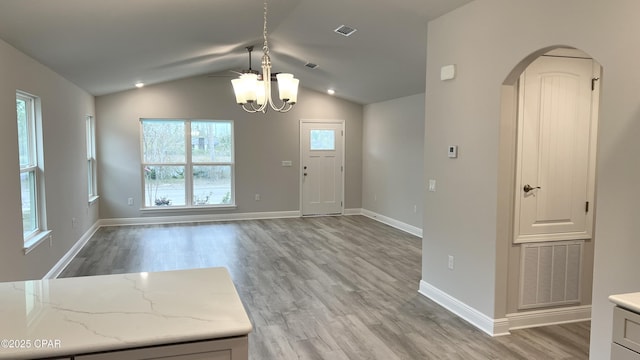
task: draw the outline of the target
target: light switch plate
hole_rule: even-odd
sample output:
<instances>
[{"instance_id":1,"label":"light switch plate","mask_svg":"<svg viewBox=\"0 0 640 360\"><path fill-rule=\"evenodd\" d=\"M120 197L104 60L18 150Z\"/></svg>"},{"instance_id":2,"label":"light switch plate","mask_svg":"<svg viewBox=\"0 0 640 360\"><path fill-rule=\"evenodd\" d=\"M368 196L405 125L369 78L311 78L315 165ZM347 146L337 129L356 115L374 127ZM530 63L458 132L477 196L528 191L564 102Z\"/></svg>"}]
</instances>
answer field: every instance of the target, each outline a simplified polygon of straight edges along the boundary
<instances>
[{"instance_id":1,"label":"light switch plate","mask_svg":"<svg viewBox=\"0 0 640 360\"><path fill-rule=\"evenodd\" d=\"M455 78L456 74L456 66L452 64L452 65L441 66L441 72L440 76L442 81L451 80Z\"/></svg>"},{"instance_id":2,"label":"light switch plate","mask_svg":"<svg viewBox=\"0 0 640 360\"><path fill-rule=\"evenodd\" d=\"M433 179L429 179L428 187L428 191L433 192L437 191L436 190L436 180Z\"/></svg>"}]
</instances>

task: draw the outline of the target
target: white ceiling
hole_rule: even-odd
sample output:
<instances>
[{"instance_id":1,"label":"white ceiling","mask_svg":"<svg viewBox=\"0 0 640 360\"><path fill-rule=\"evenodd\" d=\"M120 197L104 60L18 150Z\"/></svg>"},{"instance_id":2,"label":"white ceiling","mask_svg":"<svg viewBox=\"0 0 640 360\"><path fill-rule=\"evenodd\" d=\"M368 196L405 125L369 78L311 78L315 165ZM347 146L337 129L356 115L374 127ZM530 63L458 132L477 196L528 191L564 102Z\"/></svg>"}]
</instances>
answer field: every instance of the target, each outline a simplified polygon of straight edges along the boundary
<instances>
[{"instance_id":1,"label":"white ceiling","mask_svg":"<svg viewBox=\"0 0 640 360\"><path fill-rule=\"evenodd\" d=\"M202 74L234 75L227 70L240 70L249 66L245 46L254 45L253 68L259 67L262 43L263 3L258 0L0 0L0 38L49 67L94 95L102 95L132 88L136 80L150 84ZM319 91L335 88L337 96L363 104L377 102L423 92L425 87L426 22L473 0L269 0L268 32L274 72L290 72L300 79L302 86ZM359 30L348 38L332 31L343 24ZM303 66L307 62L318 64L319 68L312 70Z\"/></svg>"}]
</instances>

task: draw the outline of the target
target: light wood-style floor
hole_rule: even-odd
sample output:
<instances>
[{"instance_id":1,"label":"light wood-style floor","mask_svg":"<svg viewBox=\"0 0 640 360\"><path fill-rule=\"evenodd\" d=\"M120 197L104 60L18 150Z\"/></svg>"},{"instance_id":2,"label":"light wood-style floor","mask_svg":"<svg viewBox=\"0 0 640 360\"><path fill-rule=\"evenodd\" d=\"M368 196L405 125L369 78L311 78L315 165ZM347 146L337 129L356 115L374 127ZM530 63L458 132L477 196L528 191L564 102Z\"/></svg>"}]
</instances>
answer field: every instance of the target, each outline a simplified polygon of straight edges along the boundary
<instances>
[{"instance_id":1,"label":"light wood-style floor","mask_svg":"<svg viewBox=\"0 0 640 360\"><path fill-rule=\"evenodd\" d=\"M361 216L343 216L208 223L204 224L111 227L101 228L60 276L65 277L220 266L228 267L254 327L249 339L251 360L285 359L383 359L588 359L590 323L587 322L514 331L510 336L491 338L416 292L421 276L421 239Z\"/></svg>"}]
</instances>

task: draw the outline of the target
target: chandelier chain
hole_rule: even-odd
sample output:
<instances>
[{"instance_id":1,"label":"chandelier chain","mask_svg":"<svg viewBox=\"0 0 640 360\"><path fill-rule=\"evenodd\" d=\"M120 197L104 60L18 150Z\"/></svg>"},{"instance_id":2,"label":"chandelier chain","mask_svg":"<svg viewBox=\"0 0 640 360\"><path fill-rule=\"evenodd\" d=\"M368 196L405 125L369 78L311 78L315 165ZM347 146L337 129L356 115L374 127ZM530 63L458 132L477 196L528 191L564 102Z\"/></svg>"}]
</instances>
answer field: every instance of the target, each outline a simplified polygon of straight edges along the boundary
<instances>
[{"instance_id":1,"label":"chandelier chain","mask_svg":"<svg viewBox=\"0 0 640 360\"><path fill-rule=\"evenodd\" d=\"M265 0L264 3L264 9L263 36L264 42L263 47L263 51L265 54L269 54L269 50L267 36L267 1Z\"/></svg>"},{"instance_id":2,"label":"chandelier chain","mask_svg":"<svg viewBox=\"0 0 640 360\"><path fill-rule=\"evenodd\" d=\"M265 113L268 106L277 112L287 112L293 108L297 101L297 97L299 80L295 78L289 73L279 73L275 74L275 78L278 84L279 97L282 102L282 105L275 105L272 98L271 89L272 76L271 69L271 61L269 53L267 26L267 21L268 9L267 0L264 0L263 33L263 54L261 63L262 73L250 71L241 75L240 78L232 80L235 95L237 104L241 105L242 109L250 113L260 112ZM252 47L247 47L249 54L249 66L251 71L251 55Z\"/></svg>"}]
</instances>

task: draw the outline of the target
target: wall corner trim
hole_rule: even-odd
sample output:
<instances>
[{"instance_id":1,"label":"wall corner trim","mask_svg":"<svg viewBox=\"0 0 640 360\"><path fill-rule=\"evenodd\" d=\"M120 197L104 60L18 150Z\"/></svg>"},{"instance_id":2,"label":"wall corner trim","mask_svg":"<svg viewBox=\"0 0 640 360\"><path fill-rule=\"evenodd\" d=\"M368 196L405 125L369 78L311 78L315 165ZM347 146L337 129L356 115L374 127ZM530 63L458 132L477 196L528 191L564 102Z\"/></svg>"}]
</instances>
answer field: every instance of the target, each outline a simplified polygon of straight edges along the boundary
<instances>
[{"instance_id":1,"label":"wall corner trim","mask_svg":"<svg viewBox=\"0 0 640 360\"><path fill-rule=\"evenodd\" d=\"M365 216L372 219L390 226L406 232L415 236L422 238L423 234L423 229L413 226L392 218L382 215L366 209L361 209L361 215Z\"/></svg>"},{"instance_id":2,"label":"wall corner trim","mask_svg":"<svg viewBox=\"0 0 640 360\"><path fill-rule=\"evenodd\" d=\"M419 289L419 293L435 302L490 336L500 336L509 334L509 320L505 318L501 319L494 319L486 315L464 303L421 279Z\"/></svg>"}]
</instances>

